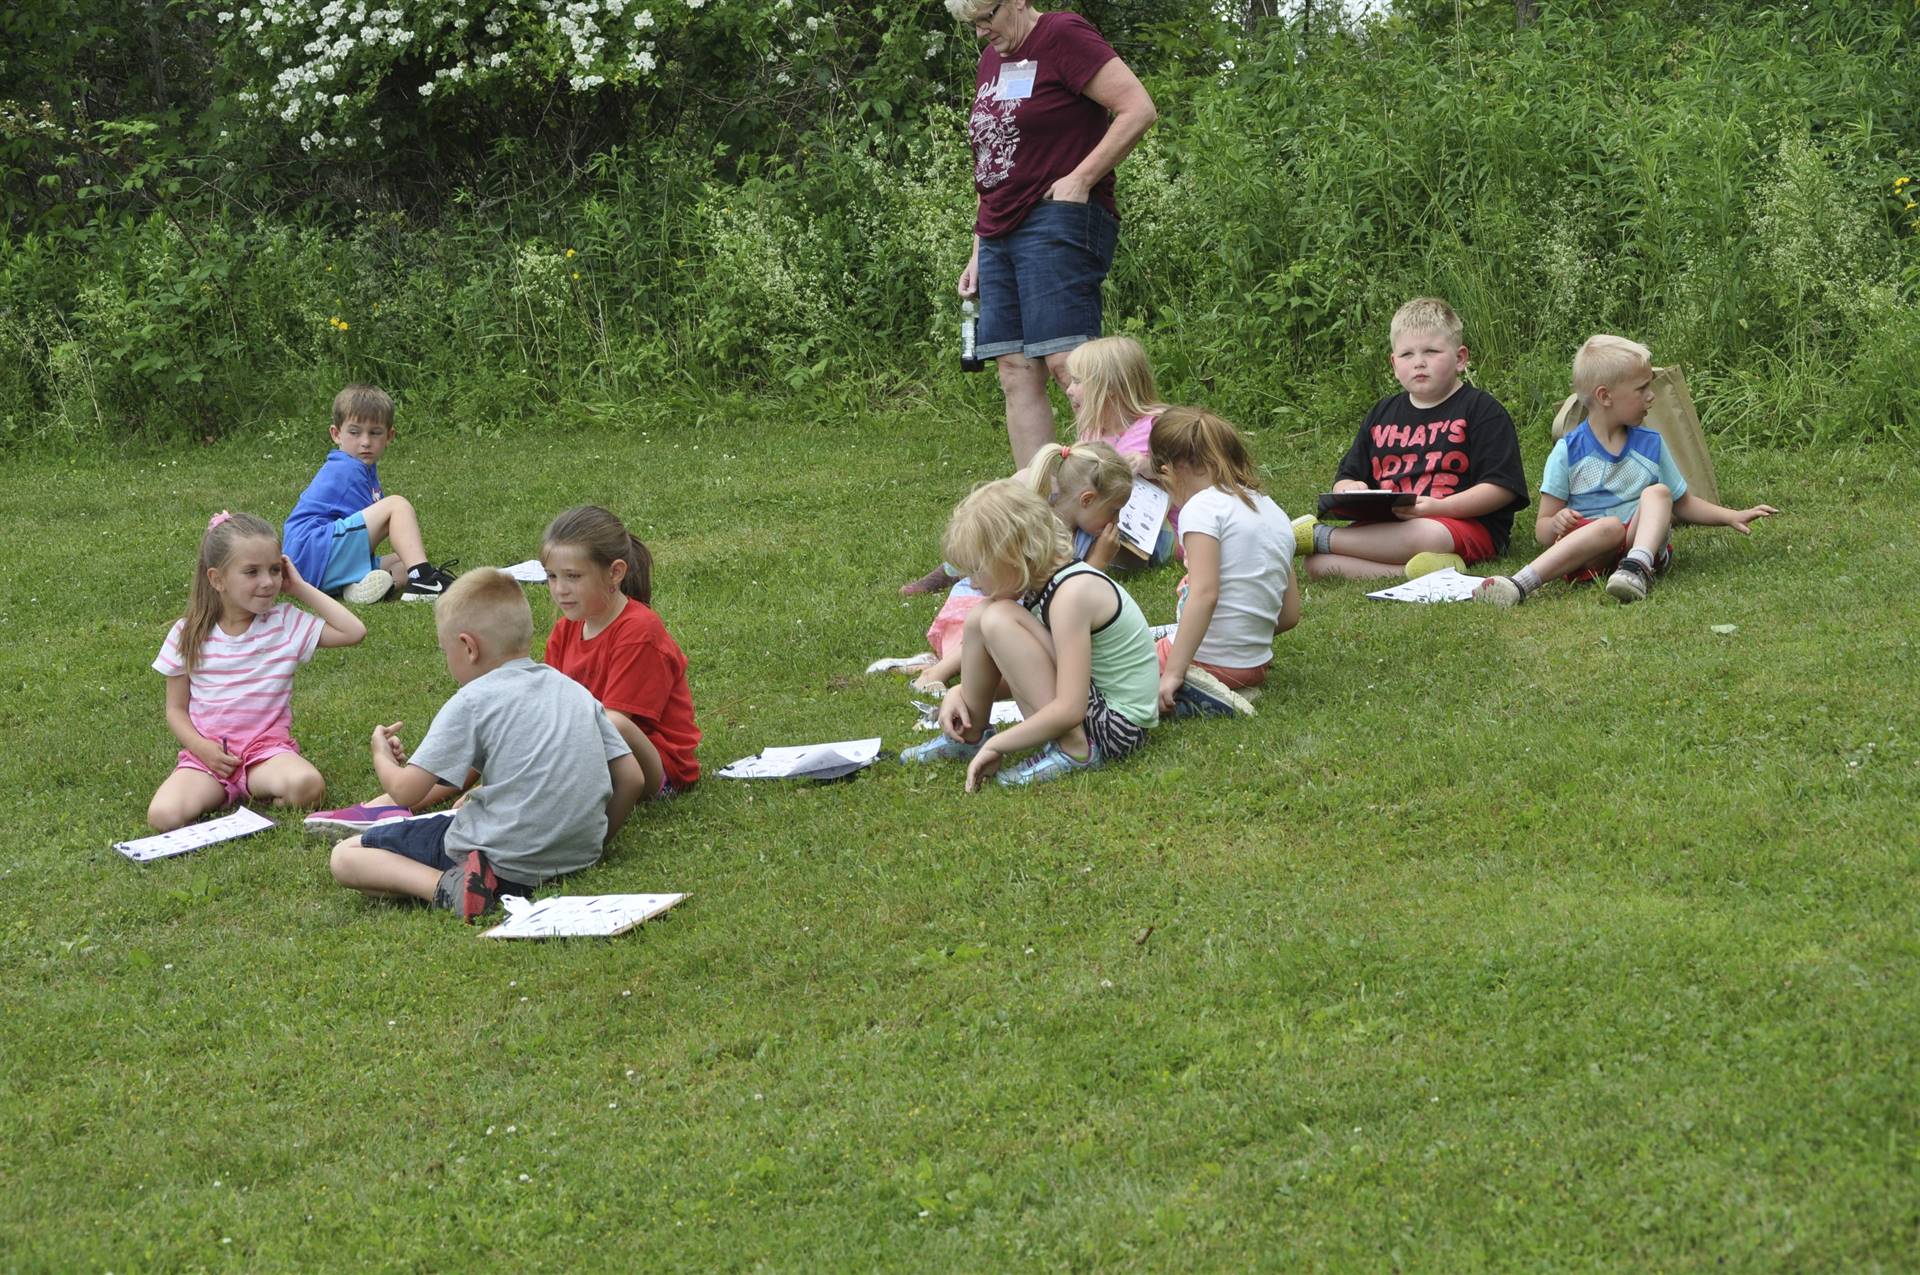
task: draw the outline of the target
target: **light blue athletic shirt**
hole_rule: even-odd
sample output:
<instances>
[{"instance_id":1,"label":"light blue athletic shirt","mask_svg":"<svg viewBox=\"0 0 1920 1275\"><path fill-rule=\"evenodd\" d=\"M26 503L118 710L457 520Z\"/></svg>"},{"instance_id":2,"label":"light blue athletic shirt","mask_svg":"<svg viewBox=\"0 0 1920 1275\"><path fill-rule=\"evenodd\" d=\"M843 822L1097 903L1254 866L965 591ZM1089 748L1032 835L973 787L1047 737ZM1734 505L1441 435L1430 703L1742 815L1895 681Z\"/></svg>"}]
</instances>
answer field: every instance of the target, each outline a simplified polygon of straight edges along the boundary
<instances>
[{"instance_id":1,"label":"light blue athletic shirt","mask_svg":"<svg viewBox=\"0 0 1920 1275\"><path fill-rule=\"evenodd\" d=\"M1636 514L1641 493L1655 482L1667 484L1676 502L1687 492L1687 485L1658 431L1641 426L1630 427L1620 453L1609 453L1596 438L1585 419L1556 443L1546 463L1540 485L1541 494L1559 497L1580 516L1591 519L1613 516L1627 522Z\"/></svg>"}]
</instances>

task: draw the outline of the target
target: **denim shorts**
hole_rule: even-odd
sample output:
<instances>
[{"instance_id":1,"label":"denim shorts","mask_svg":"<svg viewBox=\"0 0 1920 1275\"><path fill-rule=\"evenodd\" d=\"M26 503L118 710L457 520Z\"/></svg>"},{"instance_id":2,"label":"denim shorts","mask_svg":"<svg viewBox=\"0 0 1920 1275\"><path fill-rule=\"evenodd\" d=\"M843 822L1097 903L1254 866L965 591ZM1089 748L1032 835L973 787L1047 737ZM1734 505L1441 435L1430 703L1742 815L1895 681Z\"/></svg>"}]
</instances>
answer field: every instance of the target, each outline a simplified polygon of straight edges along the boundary
<instances>
[{"instance_id":1,"label":"denim shorts","mask_svg":"<svg viewBox=\"0 0 1920 1275\"><path fill-rule=\"evenodd\" d=\"M1073 203L1043 198L1020 225L1004 236L981 239L978 281L980 304L976 349L982 359L1020 352L1032 359L1071 350L1101 335L1101 288L1112 262L1118 231L1117 219L1097 202Z\"/></svg>"},{"instance_id":2,"label":"denim shorts","mask_svg":"<svg viewBox=\"0 0 1920 1275\"><path fill-rule=\"evenodd\" d=\"M363 846L392 853L443 872L457 863L446 851L444 843L454 817L450 812L416 817L376 826L361 833L360 840ZM502 891L530 899L534 897L534 887L497 874Z\"/></svg>"}]
</instances>

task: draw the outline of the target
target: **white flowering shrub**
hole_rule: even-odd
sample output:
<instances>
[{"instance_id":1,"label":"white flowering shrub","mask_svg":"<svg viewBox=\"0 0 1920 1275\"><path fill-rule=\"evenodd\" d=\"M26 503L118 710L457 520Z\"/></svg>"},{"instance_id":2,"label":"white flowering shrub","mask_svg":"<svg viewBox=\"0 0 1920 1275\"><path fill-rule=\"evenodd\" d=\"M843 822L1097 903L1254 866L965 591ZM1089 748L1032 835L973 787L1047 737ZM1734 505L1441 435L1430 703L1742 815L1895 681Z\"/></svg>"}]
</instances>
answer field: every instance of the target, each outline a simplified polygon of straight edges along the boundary
<instances>
[{"instance_id":1,"label":"white flowering shrub","mask_svg":"<svg viewBox=\"0 0 1920 1275\"><path fill-rule=\"evenodd\" d=\"M855 117L889 118L904 98L930 91L952 77L942 54L969 54L940 6L907 6L888 17L813 0L254 0L228 4L214 12L223 65L231 80L225 100L240 116L283 135L308 153L364 152L430 127L473 127L490 111L524 105L546 116L552 107L589 106L600 95L694 92L697 105L728 101L775 121L829 97ZM894 82L877 92L871 80L877 73ZM868 80L858 93L848 90L854 80ZM914 62L941 64L920 73Z\"/></svg>"}]
</instances>

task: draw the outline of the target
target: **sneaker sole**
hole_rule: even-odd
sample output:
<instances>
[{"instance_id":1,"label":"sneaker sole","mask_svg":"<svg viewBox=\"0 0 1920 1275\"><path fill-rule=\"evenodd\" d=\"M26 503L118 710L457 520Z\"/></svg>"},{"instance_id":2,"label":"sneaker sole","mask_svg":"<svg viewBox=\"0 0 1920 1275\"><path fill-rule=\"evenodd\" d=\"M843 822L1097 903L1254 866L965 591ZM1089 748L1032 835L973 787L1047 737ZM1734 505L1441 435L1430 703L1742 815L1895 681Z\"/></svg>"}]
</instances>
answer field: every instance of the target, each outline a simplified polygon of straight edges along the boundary
<instances>
[{"instance_id":1,"label":"sneaker sole","mask_svg":"<svg viewBox=\"0 0 1920 1275\"><path fill-rule=\"evenodd\" d=\"M414 816L392 816L372 821L360 821L312 818L303 821L303 826L311 832L327 832L360 833L390 824L405 821Z\"/></svg>"},{"instance_id":2,"label":"sneaker sole","mask_svg":"<svg viewBox=\"0 0 1920 1275\"><path fill-rule=\"evenodd\" d=\"M343 600L351 605L368 605L382 601L391 593L394 583L392 575L384 570L375 570L359 581L347 587L341 595Z\"/></svg>"},{"instance_id":3,"label":"sneaker sole","mask_svg":"<svg viewBox=\"0 0 1920 1275\"><path fill-rule=\"evenodd\" d=\"M1617 574L1610 578L1605 588L1608 594L1624 605L1646 600L1649 591L1636 580L1621 580Z\"/></svg>"},{"instance_id":4,"label":"sneaker sole","mask_svg":"<svg viewBox=\"0 0 1920 1275\"><path fill-rule=\"evenodd\" d=\"M427 593L421 592L402 592L400 600L404 602L436 601L442 594L438 592Z\"/></svg>"},{"instance_id":5,"label":"sneaker sole","mask_svg":"<svg viewBox=\"0 0 1920 1275\"><path fill-rule=\"evenodd\" d=\"M1223 704L1232 710L1233 715L1251 717L1258 712L1252 703L1228 687L1215 676L1196 666L1189 669L1185 679L1186 685L1198 693Z\"/></svg>"}]
</instances>

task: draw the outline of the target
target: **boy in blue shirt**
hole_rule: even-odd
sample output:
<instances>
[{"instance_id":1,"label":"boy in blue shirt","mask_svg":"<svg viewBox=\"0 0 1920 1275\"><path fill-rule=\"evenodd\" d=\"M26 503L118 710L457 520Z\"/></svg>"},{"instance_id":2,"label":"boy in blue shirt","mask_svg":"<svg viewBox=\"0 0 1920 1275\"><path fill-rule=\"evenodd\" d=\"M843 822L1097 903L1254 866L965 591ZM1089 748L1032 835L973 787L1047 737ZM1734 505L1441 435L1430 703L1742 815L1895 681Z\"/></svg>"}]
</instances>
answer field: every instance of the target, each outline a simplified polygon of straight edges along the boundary
<instances>
[{"instance_id":1,"label":"boy in blue shirt","mask_svg":"<svg viewBox=\"0 0 1920 1275\"><path fill-rule=\"evenodd\" d=\"M1588 339L1573 362L1573 389L1589 415L1555 444L1543 471L1535 535L1546 550L1512 577L1490 576L1476 589L1475 600L1501 606L1518 605L1546 579L1560 575L1577 584L1609 572L1605 591L1624 604L1646 599L1655 575L1665 571L1671 560L1670 528L1674 520L1732 527L1748 535L1753 521L1779 512L1765 504L1736 512L1692 494L1659 433L1642 425L1654 399L1651 353L1644 345L1605 333Z\"/></svg>"},{"instance_id":2,"label":"boy in blue shirt","mask_svg":"<svg viewBox=\"0 0 1920 1275\"><path fill-rule=\"evenodd\" d=\"M394 439L392 399L372 385L352 384L335 396L330 436L335 445L285 521L282 548L303 577L327 593L357 606L379 601L391 592L396 573L405 567L402 601L434 601L452 581L451 562L437 566L428 561L417 515L406 497L382 493L376 464ZM373 551L384 542L390 542L394 552L381 559Z\"/></svg>"}]
</instances>

